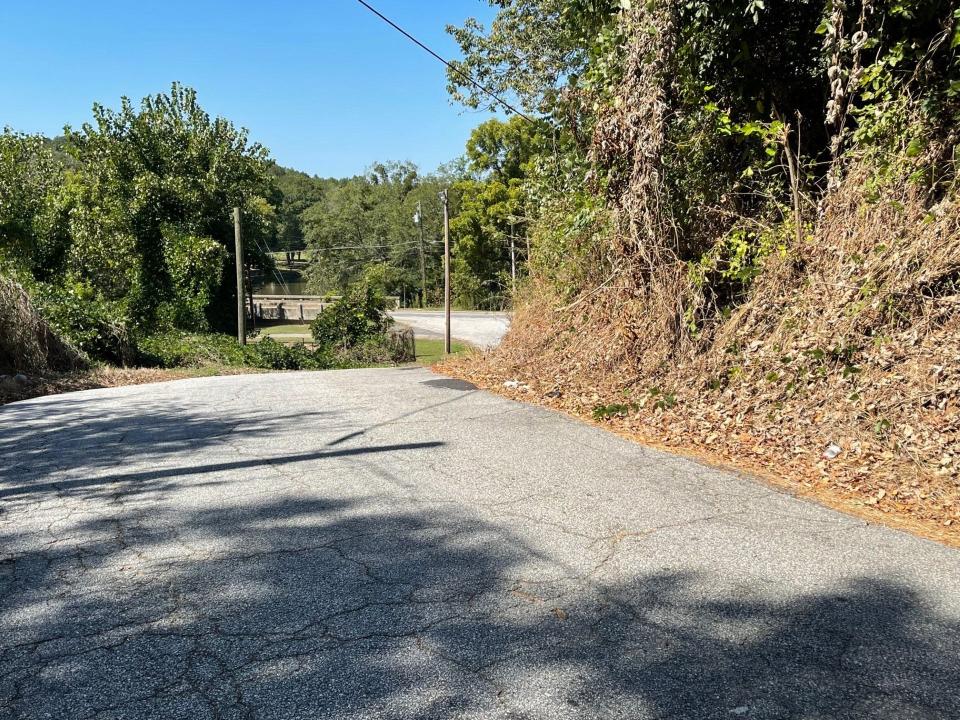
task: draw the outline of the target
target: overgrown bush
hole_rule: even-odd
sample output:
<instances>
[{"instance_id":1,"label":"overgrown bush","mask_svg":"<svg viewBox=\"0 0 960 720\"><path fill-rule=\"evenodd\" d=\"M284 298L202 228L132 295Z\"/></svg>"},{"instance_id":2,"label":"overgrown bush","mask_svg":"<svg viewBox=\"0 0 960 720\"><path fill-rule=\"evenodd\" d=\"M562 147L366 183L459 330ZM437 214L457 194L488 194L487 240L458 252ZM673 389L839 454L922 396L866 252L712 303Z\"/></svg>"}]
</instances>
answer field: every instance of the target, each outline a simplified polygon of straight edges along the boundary
<instances>
[{"instance_id":1,"label":"overgrown bush","mask_svg":"<svg viewBox=\"0 0 960 720\"><path fill-rule=\"evenodd\" d=\"M62 339L41 316L34 307L26 291L20 284L0 273L0 370L13 372L42 373L49 370L61 371L77 369L85 366L86 362L76 349Z\"/></svg>"},{"instance_id":2,"label":"overgrown bush","mask_svg":"<svg viewBox=\"0 0 960 720\"><path fill-rule=\"evenodd\" d=\"M337 366L342 368L363 366L382 365L413 360L415 358L405 357L402 346L394 339L394 333L387 333L380 336L368 338L350 348L337 350L333 353L336 360Z\"/></svg>"},{"instance_id":3,"label":"overgrown bush","mask_svg":"<svg viewBox=\"0 0 960 720\"><path fill-rule=\"evenodd\" d=\"M137 359L137 349L123 321L122 305L104 300L86 284L81 282L65 282L62 286L43 284L37 284L33 292L39 311L55 331L92 359L124 366L135 363Z\"/></svg>"},{"instance_id":4,"label":"overgrown bush","mask_svg":"<svg viewBox=\"0 0 960 720\"><path fill-rule=\"evenodd\" d=\"M223 275L224 264L228 258L228 253L221 243L210 237L200 237L168 228L164 233L163 254L168 270L173 291L165 309L165 322L173 327L206 330L209 326L207 310L216 294Z\"/></svg>"},{"instance_id":5,"label":"overgrown bush","mask_svg":"<svg viewBox=\"0 0 960 720\"><path fill-rule=\"evenodd\" d=\"M229 208L242 208L247 260L269 270L272 262L261 246L275 239L280 196L269 170L268 152L223 118L211 118L199 105L194 91L174 83L169 93L146 97L138 107L125 98L117 111L94 105L93 120L74 132L68 128L60 149L44 137L0 132L0 253L38 281L63 288L65 295L75 294L71 284L82 278L85 288L83 303L98 298L109 305L114 328L123 326L140 335L173 328L196 332L229 327L235 302L229 253L234 231ZM112 361L122 358L116 333L106 332L109 348L94 348L94 353ZM67 308L67 325L79 326L76 308Z\"/></svg>"},{"instance_id":6,"label":"overgrown bush","mask_svg":"<svg viewBox=\"0 0 960 720\"><path fill-rule=\"evenodd\" d=\"M244 347L244 358L245 364L258 368L278 370L318 370L329 369L335 366L335 361L328 351L322 348L310 349L301 343L291 345L281 344L267 337L257 343Z\"/></svg>"},{"instance_id":7,"label":"overgrown bush","mask_svg":"<svg viewBox=\"0 0 960 720\"><path fill-rule=\"evenodd\" d=\"M312 337L320 347L343 351L383 338L394 322L387 312L387 304L384 296L368 285L351 289L348 293L323 310L311 324Z\"/></svg>"},{"instance_id":8,"label":"overgrown bush","mask_svg":"<svg viewBox=\"0 0 960 720\"><path fill-rule=\"evenodd\" d=\"M213 333L205 334L192 334L177 332L169 332L144 338L139 341L140 360L143 364L165 368L182 367L197 367L205 365L220 365L280 370L319 370L333 368L337 363L326 350L310 350L302 344L288 345L279 343L267 337L254 344L242 346L231 336Z\"/></svg>"},{"instance_id":9,"label":"overgrown bush","mask_svg":"<svg viewBox=\"0 0 960 720\"><path fill-rule=\"evenodd\" d=\"M207 334L192 334L174 331L141 338L138 343L140 362L146 365L166 368L179 367L196 367L208 364L218 364L240 366L244 365L244 348L233 338L227 335L213 333Z\"/></svg>"}]
</instances>

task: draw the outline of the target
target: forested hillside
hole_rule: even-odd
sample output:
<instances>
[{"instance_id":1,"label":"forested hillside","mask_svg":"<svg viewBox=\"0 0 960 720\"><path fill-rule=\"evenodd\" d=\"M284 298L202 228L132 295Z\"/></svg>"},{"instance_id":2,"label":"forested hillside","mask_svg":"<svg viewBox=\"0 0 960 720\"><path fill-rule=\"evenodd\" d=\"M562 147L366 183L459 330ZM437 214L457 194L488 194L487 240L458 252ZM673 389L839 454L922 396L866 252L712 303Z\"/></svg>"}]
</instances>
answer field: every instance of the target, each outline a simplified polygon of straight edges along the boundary
<instances>
[{"instance_id":1,"label":"forested hillside","mask_svg":"<svg viewBox=\"0 0 960 720\"><path fill-rule=\"evenodd\" d=\"M960 113L960 8L945 0L832 0L728 0L712 2L505 0L489 29L474 22L452 29L465 57L449 75L452 95L472 108L498 104L463 78L467 73L542 121L552 142L527 164L520 187L530 199L531 277L519 293L513 329L501 349L455 370L496 388L509 379L522 381L518 393L592 417L649 440L753 468L796 489L874 512L909 516L932 532L960 524L960 230L956 154Z\"/></svg>"}]
</instances>

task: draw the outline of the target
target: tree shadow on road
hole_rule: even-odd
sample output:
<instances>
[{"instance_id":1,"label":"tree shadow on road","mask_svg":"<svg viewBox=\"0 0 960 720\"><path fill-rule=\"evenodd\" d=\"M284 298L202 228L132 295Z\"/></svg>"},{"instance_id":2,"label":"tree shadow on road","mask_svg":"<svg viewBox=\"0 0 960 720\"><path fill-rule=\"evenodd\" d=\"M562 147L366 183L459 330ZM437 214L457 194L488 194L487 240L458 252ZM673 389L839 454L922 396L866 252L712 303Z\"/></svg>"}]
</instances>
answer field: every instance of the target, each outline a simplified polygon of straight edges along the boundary
<instances>
[{"instance_id":1,"label":"tree shadow on road","mask_svg":"<svg viewBox=\"0 0 960 720\"><path fill-rule=\"evenodd\" d=\"M0 407L0 499L41 500L60 495L91 498L107 493L113 496L177 490L179 479L243 469L357 455L435 448L443 444L436 441L339 447L351 441L358 441L375 429L463 399L469 392L451 398L444 396L371 426L359 427L339 410L282 411L274 408L238 412L234 409L225 417L215 408L172 399L114 403L102 396L73 397L68 395ZM290 438L303 436L303 450L246 457L246 438L256 437L255 448L289 447ZM198 451L220 446L226 458L213 462L186 462ZM320 427L334 438L317 446L313 433ZM151 470L124 471L127 464L140 465L150 463Z\"/></svg>"},{"instance_id":2,"label":"tree shadow on road","mask_svg":"<svg viewBox=\"0 0 960 720\"><path fill-rule=\"evenodd\" d=\"M159 481L255 468L265 466L278 466L294 463L384 453L396 453L408 450L424 450L442 447L444 443L437 441L366 446L261 457L223 462L170 467L159 469L129 472L46 482L31 482L21 485L0 486L0 498L22 498L40 494L71 493L79 490L86 491L88 498L92 488L109 488L109 493L115 497L174 489L174 485L160 485ZM194 487L216 483L194 483Z\"/></svg>"},{"instance_id":3,"label":"tree shadow on road","mask_svg":"<svg viewBox=\"0 0 960 720\"><path fill-rule=\"evenodd\" d=\"M320 420L331 430L348 427L337 411L231 413L225 420L216 409L183 402L148 400L115 404L102 397L72 397L68 395L0 407L0 499L13 498L37 501L64 494L92 497L114 482L125 483L124 493L176 490L176 478L194 475L197 468L183 463L198 451L221 446L224 462L211 463L208 472L228 470L230 462L243 463L251 458L235 459L243 444L244 434L253 433L264 446L294 432L303 424ZM152 465L150 473L123 472L128 464ZM310 453L288 453L277 462L294 462L296 456Z\"/></svg>"},{"instance_id":4,"label":"tree shadow on road","mask_svg":"<svg viewBox=\"0 0 960 720\"><path fill-rule=\"evenodd\" d=\"M244 717L249 718L738 718L956 718L960 629L954 619L942 617L909 587L880 577L852 577L829 591L773 595L774 588L731 591L720 577L664 570L613 577L599 564L581 573L568 567L557 551L537 547L493 522L465 514L462 507L427 503L398 509L396 498L376 495L250 498L242 502L216 493L199 504L174 491L162 497L131 497L109 519L64 520L58 544L23 548L0 565L0 708L14 718Z\"/></svg>"}]
</instances>

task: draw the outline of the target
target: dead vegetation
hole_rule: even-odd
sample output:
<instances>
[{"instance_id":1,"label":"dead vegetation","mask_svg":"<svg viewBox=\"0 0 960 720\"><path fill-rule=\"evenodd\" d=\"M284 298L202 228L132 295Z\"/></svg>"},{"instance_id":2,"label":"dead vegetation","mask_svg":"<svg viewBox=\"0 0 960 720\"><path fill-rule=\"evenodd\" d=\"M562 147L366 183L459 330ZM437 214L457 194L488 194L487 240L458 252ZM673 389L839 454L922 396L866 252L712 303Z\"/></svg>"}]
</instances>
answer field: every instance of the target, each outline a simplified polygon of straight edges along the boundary
<instances>
[{"instance_id":1,"label":"dead vegetation","mask_svg":"<svg viewBox=\"0 0 960 720\"><path fill-rule=\"evenodd\" d=\"M23 287L0 273L0 371L20 373L38 373L75 370L86 367L87 363L80 353L56 334L36 311Z\"/></svg>"},{"instance_id":2,"label":"dead vegetation","mask_svg":"<svg viewBox=\"0 0 960 720\"><path fill-rule=\"evenodd\" d=\"M829 199L811 237L783 257L771 256L753 284L748 300L712 331L681 345L663 341L673 334L677 277L668 271L666 281L650 282L645 292L606 287L572 310L545 312L543 307L559 305L548 285L530 287L504 344L494 352L448 363L443 369L476 382L603 422L648 441L756 471L781 484L871 516L895 515L928 534L960 540L960 206L949 196L934 204L910 182L890 181L880 198L865 197L870 171L866 165L851 170L841 188ZM514 378L530 389L505 390L501 383ZM824 456L831 444L840 449L835 458ZM644 352L659 342L661 353Z\"/></svg>"},{"instance_id":3,"label":"dead vegetation","mask_svg":"<svg viewBox=\"0 0 960 720\"><path fill-rule=\"evenodd\" d=\"M253 368L221 366L206 366L198 368L178 368L172 369L150 368L120 368L109 366L99 366L86 370L67 373L48 373L42 376L31 377L29 384L0 383L0 405L42 396L86 390L163 382L215 375L228 375L264 372Z\"/></svg>"}]
</instances>

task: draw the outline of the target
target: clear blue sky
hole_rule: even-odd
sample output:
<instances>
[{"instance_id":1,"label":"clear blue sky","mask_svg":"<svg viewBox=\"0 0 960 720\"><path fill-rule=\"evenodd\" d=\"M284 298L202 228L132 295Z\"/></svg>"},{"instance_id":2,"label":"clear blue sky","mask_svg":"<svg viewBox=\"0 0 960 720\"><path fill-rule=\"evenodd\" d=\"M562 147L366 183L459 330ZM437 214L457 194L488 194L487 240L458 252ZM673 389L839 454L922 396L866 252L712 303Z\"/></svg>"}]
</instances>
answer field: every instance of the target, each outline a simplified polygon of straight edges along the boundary
<instances>
[{"instance_id":1,"label":"clear blue sky","mask_svg":"<svg viewBox=\"0 0 960 720\"><path fill-rule=\"evenodd\" d=\"M234 1L186 0L150 1L108 0L86 3L63 0L0 0L0 126L54 136L68 123L76 127L89 118L93 101L115 108L123 95L136 99L168 89L174 79L195 88L205 109L250 130L252 138L267 146L279 163L324 176L356 175L376 160L412 160L428 171L461 154L470 129L487 117L449 104L443 66L352 0L238 0ZM457 45L443 30L448 23L460 24L469 15L488 23L494 14L484 0L369 0L378 9L446 57L457 54Z\"/></svg>"}]
</instances>

